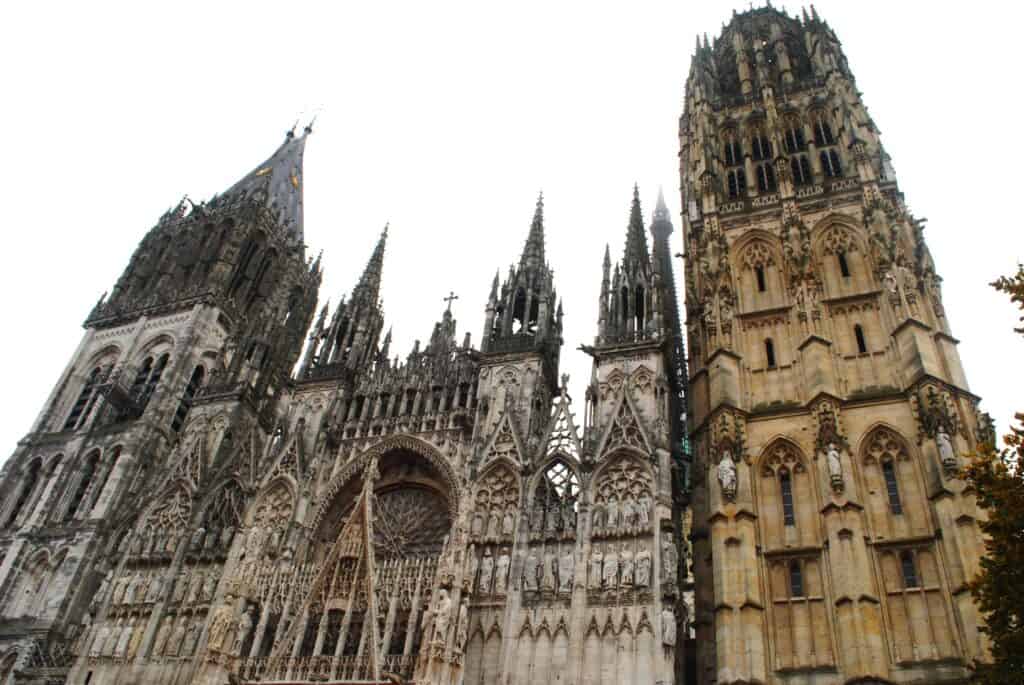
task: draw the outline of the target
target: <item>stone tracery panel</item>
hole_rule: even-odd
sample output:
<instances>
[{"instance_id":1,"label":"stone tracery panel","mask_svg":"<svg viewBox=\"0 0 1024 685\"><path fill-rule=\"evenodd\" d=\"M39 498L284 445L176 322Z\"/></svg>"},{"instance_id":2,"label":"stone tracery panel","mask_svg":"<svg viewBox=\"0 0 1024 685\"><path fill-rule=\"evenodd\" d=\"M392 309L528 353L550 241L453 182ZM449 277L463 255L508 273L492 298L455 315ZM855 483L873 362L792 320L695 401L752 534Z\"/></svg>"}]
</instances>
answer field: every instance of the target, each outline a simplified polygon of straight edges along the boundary
<instances>
[{"instance_id":1,"label":"stone tracery panel","mask_svg":"<svg viewBox=\"0 0 1024 685\"><path fill-rule=\"evenodd\" d=\"M653 481L649 469L633 457L621 456L599 473L594 489L594 497L591 532L594 538L607 538L651 532L654 512Z\"/></svg>"}]
</instances>

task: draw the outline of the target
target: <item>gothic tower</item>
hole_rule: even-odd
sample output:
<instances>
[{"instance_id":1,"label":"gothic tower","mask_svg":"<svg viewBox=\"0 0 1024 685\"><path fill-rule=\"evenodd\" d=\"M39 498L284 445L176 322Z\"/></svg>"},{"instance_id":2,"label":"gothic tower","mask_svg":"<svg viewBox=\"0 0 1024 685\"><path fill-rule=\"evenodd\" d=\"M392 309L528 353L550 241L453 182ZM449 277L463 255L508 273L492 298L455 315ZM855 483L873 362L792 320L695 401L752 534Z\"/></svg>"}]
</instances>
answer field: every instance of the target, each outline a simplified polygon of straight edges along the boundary
<instances>
[{"instance_id":1,"label":"gothic tower","mask_svg":"<svg viewBox=\"0 0 1024 685\"><path fill-rule=\"evenodd\" d=\"M924 240L924 221L912 216L835 33L816 13L794 18L769 6L736 14L714 42L698 39L688 79L680 132L689 369L689 436L695 450L693 529L699 683L961 682L971 660L985 655L978 614L967 589L983 551L973 499L957 475L963 454L975 447L986 428L977 411L978 398L969 391L941 300L938 275Z\"/></svg>"}]
</instances>

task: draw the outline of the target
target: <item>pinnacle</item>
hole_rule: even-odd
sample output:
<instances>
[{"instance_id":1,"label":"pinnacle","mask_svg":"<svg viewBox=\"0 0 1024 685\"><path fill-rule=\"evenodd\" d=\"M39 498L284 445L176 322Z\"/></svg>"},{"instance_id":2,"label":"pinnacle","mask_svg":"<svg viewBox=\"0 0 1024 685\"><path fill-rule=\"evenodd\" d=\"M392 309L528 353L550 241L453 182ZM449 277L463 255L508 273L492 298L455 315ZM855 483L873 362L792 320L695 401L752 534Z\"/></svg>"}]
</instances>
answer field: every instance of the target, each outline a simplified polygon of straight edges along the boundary
<instances>
[{"instance_id":1,"label":"pinnacle","mask_svg":"<svg viewBox=\"0 0 1024 685\"><path fill-rule=\"evenodd\" d=\"M531 225L529 234L520 261L520 266L532 266L541 267L545 266L544 243L543 210L543 193L541 192L538 197L534 216Z\"/></svg>"},{"instance_id":2,"label":"pinnacle","mask_svg":"<svg viewBox=\"0 0 1024 685\"><path fill-rule=\"evenodd\" d=\"M629 268L633 263L645 264L649 263L649 256L640 203L638 187L635 183L623 259L623 266Z\"/></svg>"},{"instance_id":3,"label":"pinnacle","mask_svg":"<svg viewBox=\"0 0 1024 685\"><path fill-rule=\"evenodd\" d=\"M364 292L370 295L369 302L377 303L379 293L383 264L383 260L389 226L386 224L356 288L351 299L356 299L357 292Z\"/></svg>"}]
</instances>

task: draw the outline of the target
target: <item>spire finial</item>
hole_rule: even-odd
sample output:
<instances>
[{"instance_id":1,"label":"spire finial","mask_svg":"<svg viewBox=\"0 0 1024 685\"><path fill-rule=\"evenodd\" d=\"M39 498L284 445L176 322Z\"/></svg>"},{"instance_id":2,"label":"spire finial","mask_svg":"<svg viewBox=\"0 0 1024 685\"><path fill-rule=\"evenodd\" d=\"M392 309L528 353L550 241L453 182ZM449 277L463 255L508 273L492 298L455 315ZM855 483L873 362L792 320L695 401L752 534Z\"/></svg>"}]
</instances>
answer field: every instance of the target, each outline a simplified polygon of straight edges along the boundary
<instances>
[{"instance_id":1,"label":"spire finial","mask_svg":"<svg viewBox=\"0 0 1024 685\"><path fill-rule=\"evenodd\" d=\"M313 127L317 119L317 115L314 115L313 117L304 128L304 134L307 135L311 134L313 131Z\"/></svg>"},{"instance_id":2,"label":"spire finial","mask_svg":"<svg viewBox=\"0 0 1024 685\"><path fill-rule=\"evenodd\" d=\"M299 123L298 118L296 120L291 128L286 134L286 139L290 140L295 137L295 131Z\"/></svg>"},{"instance_id":3,"label":"spire finial","mask_svg":"<svg viewBox=\"0 0 1024 685\"><path fill-rule=\"evenodd\" d=\"M520 266L527 265L543 266L545 263L544 254L543 199L543 190L538 195L535 211L530 230L520 261Z\"/></svg>"},{"instance_id":4,"label":"spire finial","mask_svg":"<svg viewBox=\"0 0 1024 685\"><path fill-rule=\"evenodd\" d=\"M450 291L450 293L446 298L442 298L447 304L446 312L449 313L451 312L451 306L453 301L460 298L453 292L455 291Z\"/></svg>"}]
</instances>

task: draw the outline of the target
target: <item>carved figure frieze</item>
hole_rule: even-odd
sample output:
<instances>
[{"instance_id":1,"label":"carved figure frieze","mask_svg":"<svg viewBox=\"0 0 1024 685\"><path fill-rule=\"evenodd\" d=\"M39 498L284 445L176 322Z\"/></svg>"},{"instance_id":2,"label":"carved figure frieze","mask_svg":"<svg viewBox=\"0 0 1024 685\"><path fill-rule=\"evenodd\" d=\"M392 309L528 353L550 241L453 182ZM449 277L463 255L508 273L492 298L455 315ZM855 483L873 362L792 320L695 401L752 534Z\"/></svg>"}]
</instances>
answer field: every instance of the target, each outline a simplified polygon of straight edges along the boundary
<instances>
[{"instance_id":1,"label":"carved figure frieze","mask_svg":"<svg viewBox=\"0 0 1024 685\"><path fill-rule=\"evenodd\" d=\"M621 457L600 473L595 488L592 518L592 536L596 538L637 535L651 530L654 503L652 494L653 482L647 466L630 457Z\"/></svg>"}]
</instances>

